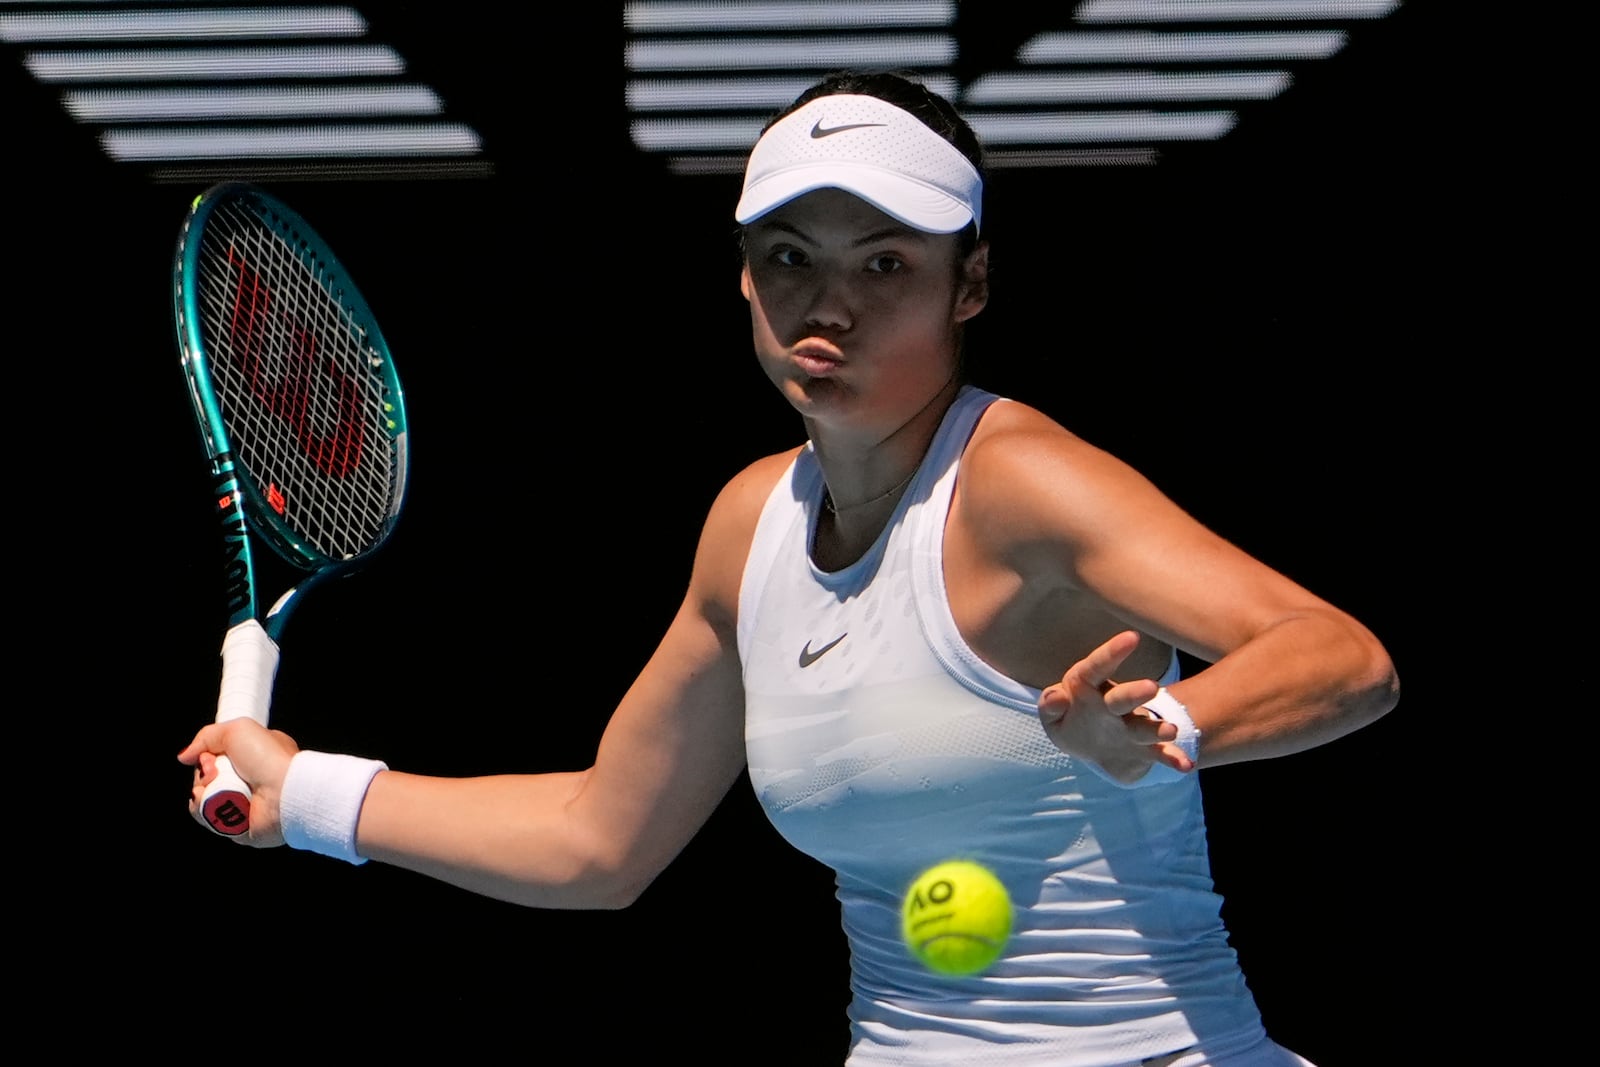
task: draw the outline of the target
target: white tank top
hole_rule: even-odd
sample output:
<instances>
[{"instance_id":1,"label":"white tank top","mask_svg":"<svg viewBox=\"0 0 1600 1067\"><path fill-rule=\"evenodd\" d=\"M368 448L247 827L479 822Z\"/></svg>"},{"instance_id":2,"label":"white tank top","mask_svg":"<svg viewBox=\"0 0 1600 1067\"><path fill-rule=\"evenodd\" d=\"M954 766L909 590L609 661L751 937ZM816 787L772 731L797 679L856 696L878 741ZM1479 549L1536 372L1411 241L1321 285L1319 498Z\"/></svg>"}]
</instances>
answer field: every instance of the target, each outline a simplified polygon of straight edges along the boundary
<instances>
[{"instance_id":1,"label":"white tank top","mask_svg":"<svg viewBox=\"0 0 1600 1067\"><path fill-rule=\"evenodd\" d=\"M746 742L750 777L765 812L789 843L833 868L851 959L851 1066L1045 1064L1055 1067L1113 1067L1196 1046L1219 1058L1266 1040L1258 1012L1229 944L1211 879L1198 779L1138 788L1119 787L1055 748L1037 720L1039 691L998 673L967 648L951 617L942 577L942 534L961 455L980 416L998 397L969 386L956 399L883 534L861 560L836 573L817 570L809 555L824 488L815 455L805 447L773 491L760 517L742 580L737 631L746 695ZM910 954L899 936L901 896L919 871L953 856L975 859L997 872L1017 907L1014 932L1001 959L977 977L955 978L930 973ZM1177 677L1176 656L1163 683Z\"/></svg>"}]
</instances>

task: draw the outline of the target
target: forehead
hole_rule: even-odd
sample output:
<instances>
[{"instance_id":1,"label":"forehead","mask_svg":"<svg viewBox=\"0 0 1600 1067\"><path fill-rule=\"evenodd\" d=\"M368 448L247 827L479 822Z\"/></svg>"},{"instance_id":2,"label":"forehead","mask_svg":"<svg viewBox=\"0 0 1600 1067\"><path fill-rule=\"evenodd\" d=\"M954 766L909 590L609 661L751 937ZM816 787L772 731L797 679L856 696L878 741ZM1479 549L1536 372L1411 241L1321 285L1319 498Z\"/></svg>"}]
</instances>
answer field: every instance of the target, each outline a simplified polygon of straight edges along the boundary
<instances>
[{"instance_id":1,"label":"forehead","mask_svg":"<svg viewBox=\"0 0 1600 1067\"><path fill-rule=\"evenodd\" d=\"M801 194L750 224L748 230L751 234L786 233L813 240L838 240L855 241L893 236L904 241L926 244L952 239L953 235L933 234L915 229L895 219L856 195L836 188L821 188Z\"/></svg>"}]
</instances>

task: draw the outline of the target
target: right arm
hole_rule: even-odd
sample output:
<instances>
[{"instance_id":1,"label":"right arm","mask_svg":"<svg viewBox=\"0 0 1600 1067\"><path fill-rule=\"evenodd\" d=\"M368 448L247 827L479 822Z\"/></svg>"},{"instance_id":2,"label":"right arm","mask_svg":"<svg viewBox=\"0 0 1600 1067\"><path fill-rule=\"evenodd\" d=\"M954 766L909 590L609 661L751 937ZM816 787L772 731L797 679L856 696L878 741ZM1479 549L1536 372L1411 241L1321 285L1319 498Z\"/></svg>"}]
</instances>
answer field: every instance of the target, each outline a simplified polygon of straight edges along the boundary
<instances>
[{"instance_id":1,"label":"right arm","mask_svg":"<svg viewBox=\"0 0 1600 1067\"><path fill-rule=\"evenodd\" d=\"M791 456L781 454L753 464L728 484L712 506L697 548L688 590L667 632L608 722L592 766L581 772L446 778L383 770L372 780L360 812L356 843L361 856L412 870L487 896L543 908L617 908L631 903L677 855L713 812L744 767L743 692L735 635L739 583L755 524L770 488ZM276 799L294 742L245 719L204 727L179 759L205 770L204 754L228 754L253 791L251 844L278 843Z\"/></svg>"}]
</instances>

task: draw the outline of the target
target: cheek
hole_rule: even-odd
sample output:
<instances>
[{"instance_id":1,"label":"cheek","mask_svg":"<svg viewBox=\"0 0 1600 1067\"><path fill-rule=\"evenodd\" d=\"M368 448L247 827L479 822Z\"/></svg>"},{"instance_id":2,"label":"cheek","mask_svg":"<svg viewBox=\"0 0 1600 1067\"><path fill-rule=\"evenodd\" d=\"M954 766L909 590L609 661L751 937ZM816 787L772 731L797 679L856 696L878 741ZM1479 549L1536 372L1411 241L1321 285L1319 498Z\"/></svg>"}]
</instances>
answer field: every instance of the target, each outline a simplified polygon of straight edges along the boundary
<instances>
[{"instance_id":1,"label":"cheek","mask_svg":"<svg viewBox=\"0 0 1600 1067\"><path fill-rule=\"evenodd\" d=\"M874 317L885 322L893 322L893 331L915 337L922 343L949 334L957 320L959 309L954 288L938 281L930 281L893 293L874 309Z\"/></svg>"},{"instance_id":2,"label":"cheek","mask_svg":"<svg viewBox=\"0 0 1600 1067\"><path fill-rule=\"evenodd\" d=\"M779 334L783 333L786 326L792 324L800 313L795 310L804 303L797 295L795 286L786 286L757 278L748 287L747 295L754 325Z\"/></svg>"},{"instance_id":3,"label":"cheek","mask_svg":"<svg viewBox=\"0 0 1600 1067\"><path fill-rule=\"evenodd\" d=\"M750 296L749 303L751 322L758 340L773 333L772 317L769 302L765 300L757 293L753 291Z\"/></svg>"}]
</instances>

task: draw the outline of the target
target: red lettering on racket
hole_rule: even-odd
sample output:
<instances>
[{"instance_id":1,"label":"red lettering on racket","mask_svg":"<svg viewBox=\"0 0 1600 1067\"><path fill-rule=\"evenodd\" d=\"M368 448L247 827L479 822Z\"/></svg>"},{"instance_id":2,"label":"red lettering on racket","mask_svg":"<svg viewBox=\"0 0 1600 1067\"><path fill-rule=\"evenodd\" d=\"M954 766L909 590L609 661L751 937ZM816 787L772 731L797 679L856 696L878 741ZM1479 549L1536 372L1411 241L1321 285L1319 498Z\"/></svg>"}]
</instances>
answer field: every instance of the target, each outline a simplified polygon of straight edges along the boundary
<instances>
[{"instance_id":1,"label":"red lettering on racket","mask_svg":"<svg viewBox=\"0 0 1600 1067\"><path fill-rule=\"evenodd\" d=\"M230 248L229 259L236 272L231 311L229 356L247 380L251 394L271 413L289 423L299 448L322 472L337 478L345 477L360 466L364 444L359 415L360 385L330 359L319 359L317 336L287 313L281 315L274 306L273 294L257 273ZM319 381L331 389L336 417L332 433L321 433L313 423L310 409ZM263 352L269 353L273 327L277 327L277 337L287 338L286 355L269 368Z\"/></svg>"}]
</instances>

